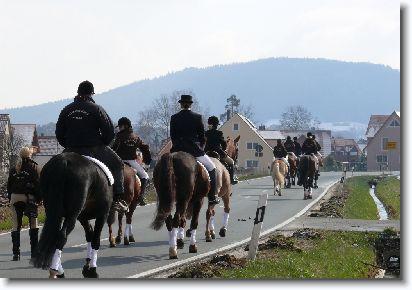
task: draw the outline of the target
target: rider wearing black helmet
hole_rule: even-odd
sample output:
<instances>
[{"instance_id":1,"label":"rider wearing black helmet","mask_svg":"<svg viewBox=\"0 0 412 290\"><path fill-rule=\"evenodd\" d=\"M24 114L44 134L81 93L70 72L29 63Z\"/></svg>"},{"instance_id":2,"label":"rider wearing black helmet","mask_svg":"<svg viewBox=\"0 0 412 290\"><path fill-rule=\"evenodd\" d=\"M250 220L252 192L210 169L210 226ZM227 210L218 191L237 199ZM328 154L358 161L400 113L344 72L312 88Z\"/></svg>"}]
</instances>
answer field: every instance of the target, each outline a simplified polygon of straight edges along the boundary
<instances>
[{"instance_id":1,"label":"rider wearing black helmet","mask_svg":"<svg viewBox=\"0 0 412 290\"><path fill-rule=\"evenodd\" d=\"M78 93L73 102L66 106L60 113L56 126L56 137L60 145L65 148L64 152L75 152L79 154L93 157L101 161L109 168L112 173L114 178L113 191L113 208L120 211L125 212L128 208L126 202L123 200L124 188L123 164L120 158L109 146L115 136L113 123L104 109L100 106L96 104L92 97L94 94L94 88L92 83L88 81L80 82L77 92Z\"/></svg>"},{"instance_id":2,"label":"rider wearing black helmet","mask_svg":"<svg viewBox=\"0 0 412 290\"><path fill-rule=\"evenodd\" d=\"M312 133L310 132L307 133L307 137L306 139L302 145L302 154L306 155L315 154L316 154L317 150L317 147L315 142L313 138L312 137Z\"/></svg>"},{"instance_id":3,"label":"rider wearing black helmet","mask_svg":"<svg viewBox=\"0 0 412 290\"><path fill-rule=\"evenodd\" d=\"M295 145L291 139L290 135L289 137L288 135L285 142L284 141L284 146L287 152L290 153L288 152L293 152L294 154L295 150Z\"/></svg>"},{"instance_id":4,"label":"rider wearing black helmet","mask_svg":"<svg viewBox=\"0 0 412 290\"><path fill-rule=\"evenodd\" d=\"M297 137L293 137L293 142L295 146L295 150L294 152L296 156L300 156L302 153L301 145L300 144L297 140L298 139Z\"/></svg>"},{"instance_id":5,"label":"rider wearing black helmet","mask_svg":"<svg viewBox=\"0 0 412 290\"><path fill-rule=\"evenodd\" d=\"M288 170L288 175L289 173L289 164L286 157L287 157L287 152L285 148L282 143L281 139L278 139L277 141L277 145L274 147L273 152L275 159L279 159L283 161L287 166Z\"/></svg>"},{"instance_id":6,"label":"rider wearing black helmet","mask_svg":"<svg viewBox=\"0 0 412 290\"><path fill-rule=\"evenodd\" d=\"M225 151L227 147L227 144L221 131L217 130L219 124L219 120L216 116L212 116L208 118L209 131L208 129L205 133L206 141L205 152L214 151L219 154L220 160L228 165L228 170L230 175L230 179L232 184L237 184L238 182L234 176L234 163L233 159L229 157Z\"/></svg>"}]
</instances>

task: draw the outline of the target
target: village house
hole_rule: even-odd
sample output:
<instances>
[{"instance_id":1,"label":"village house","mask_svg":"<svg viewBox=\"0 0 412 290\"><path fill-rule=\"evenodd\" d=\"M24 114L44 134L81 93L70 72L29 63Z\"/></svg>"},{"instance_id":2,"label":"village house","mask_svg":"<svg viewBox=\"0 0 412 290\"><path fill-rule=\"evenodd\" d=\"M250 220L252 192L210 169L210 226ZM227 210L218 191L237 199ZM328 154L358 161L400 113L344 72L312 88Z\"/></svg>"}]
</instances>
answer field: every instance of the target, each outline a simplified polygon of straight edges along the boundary
<instances>
[{"instance_id":1,"label":"village house","mask_svg":"<svg viewBox=\"0 0 412 290\"><path fill-rule=\"evenodd\" d=\"M54 156L61 153L65 149L58 142L56 137L54 136L44 136L43 134L37 138L38 140L38 144L39 148L37 153L36 154L35 159L38 164L43 165Z\"/></svg>"},{"instance_id":2,"label":"village house","mask_svg":"<svg viewBox=\"0 0 412 290\"><path fill-rule=\"evenodd\" d=\"M11 131L10 118L9 114L0 114L0 171L5 172L8 170L10 161L8 151L10 147L11 135Z\"/></svg>"},{"instance_id":3,"label":"village house","mask_svg":"<svg viewBox=\"0 0 412 290\"><path fill-rule=\"evenodd\" d=\"M331 155L336 161L341 162L348 162L350 168L356 168L359 166L356 166L360 161L362 154L362 150L354 139L332 138L331 141Z\"/></svg>"},{"instance_id":4,"label":"village house","mask_svg":"<svg viewBox=\"0 0 412 290\"><path fill-rule=\"evenodd\" d=\"M388 170L399 171L401 167L401 132L400 128L401 124L399 111L394 111L393 113L385 118L383 115L372 115L366 132L366 136L368 140L365 150L367 153L367 167L368 171L373 171ZM376 116L380 116L379 121L381 125L378 129L377 127ZM383 118L386 121L382 122Z\"/></svg>"}]
</instances>

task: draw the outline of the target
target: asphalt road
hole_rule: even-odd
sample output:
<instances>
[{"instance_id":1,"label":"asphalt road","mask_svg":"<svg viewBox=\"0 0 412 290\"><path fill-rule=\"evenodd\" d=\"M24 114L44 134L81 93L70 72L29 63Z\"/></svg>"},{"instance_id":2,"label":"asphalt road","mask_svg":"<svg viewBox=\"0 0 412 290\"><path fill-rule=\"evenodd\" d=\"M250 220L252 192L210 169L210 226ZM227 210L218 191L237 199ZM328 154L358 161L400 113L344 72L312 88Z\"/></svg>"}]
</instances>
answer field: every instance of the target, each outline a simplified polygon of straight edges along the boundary
<instances>
[{"instance_id":1,"label":"asphalt road","mask_svg":"<svg viewBox=\"0 0 412 290\"><path fill-rule=\"evenodd\" d=\"M270 176L257 179L242 182L234 186L231 204L231 210L227 235L224 239L218 236L212 243L206 243L204 238L205 220L205 211L203 207L197 233L198 249L198 254L188 254L188 242L183 250L179 250L179 261L249 238L252 231L255 212L259 195L265 192L269 192L269 197L262 231L272 228L294 216L314 200L303 200L303 188L295 186L291 189L284 189L281 197L273 195L273 184ZM137 208L134 215L133 230L136 242L128 246L120 245L115 248L108 248L108 230L105 226L102 236L103 241L98 254L97 266L100 278L125 278L176 262L176 260L169 260L168 251L168 235L165 227L157 232L149 228L156 206L153 204ZM46 278L49 272L33 268L29 263L30 256L28 230L21 232L21 261L11 262L11 238L9 233L0 234L0 278ZM63 250L62 259L62 264L65 270L66 278L82 278L81 270L86 256L86 248L83 227L78 223L69 237L66 246ZM319 181L319 188L312 193L314 199L322 193L326 187L340 178L342 173L327 172L322 174ZM216 211L216 224L217 232L221 225L223 213L223 208L219 205Z\"/></svg>"}]
</instances>

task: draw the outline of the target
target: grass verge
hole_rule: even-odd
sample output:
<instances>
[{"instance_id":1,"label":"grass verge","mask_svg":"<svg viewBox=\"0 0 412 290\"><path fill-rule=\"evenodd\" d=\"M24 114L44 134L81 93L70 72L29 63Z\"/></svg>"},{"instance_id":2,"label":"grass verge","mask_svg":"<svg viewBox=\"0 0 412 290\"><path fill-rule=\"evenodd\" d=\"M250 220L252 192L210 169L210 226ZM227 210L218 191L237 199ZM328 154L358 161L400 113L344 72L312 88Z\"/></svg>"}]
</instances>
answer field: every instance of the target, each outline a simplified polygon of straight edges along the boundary
<instances>
[{"instance_id":1,"label":"grass verge","mask_svg":"<svg viewBox=\"0 0 412 290\"><path fill-rule=\"evenodd\" d=\"M400 180L393 176L389 176L384 178L378 182L377 188L376 190L376 194L379 199L384 205L388 213L389 219L400 220Z\"/></svg>"},{"instance_id":2,"label":"grass verge","mask_svg":"<svg viewBox=\"0 0 412 290\"><path fill-rule=\"evenodd\" d=\"M378 220L378 215L377 208L372 198L369 194L369 188L368 181L375 177L369 176L358 176L356 177L348 178L343 189L348 191L348 197L343 208L343 218L353 219L357 219Z\"/></svg>"}]
</instances>

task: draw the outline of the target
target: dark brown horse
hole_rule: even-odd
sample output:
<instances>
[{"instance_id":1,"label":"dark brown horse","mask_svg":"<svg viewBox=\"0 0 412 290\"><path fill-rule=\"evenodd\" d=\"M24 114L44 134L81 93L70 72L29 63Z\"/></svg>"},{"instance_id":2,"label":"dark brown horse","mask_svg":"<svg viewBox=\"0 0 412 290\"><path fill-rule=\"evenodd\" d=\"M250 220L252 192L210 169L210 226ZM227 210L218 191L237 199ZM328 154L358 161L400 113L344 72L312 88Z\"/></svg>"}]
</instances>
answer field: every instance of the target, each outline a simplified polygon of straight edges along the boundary
<instances>
[{"instance_id":1,"label":"dark brown horse","mask_svg":"<svg viewBox=\"0 0 412 290\"><path fill-rule=\"evenodd\" d=\"M299 172L299 185L303 185L304 189L304 199L311 199L312 197L312 188L314 188L314 181L316 174L316 160L314 156L312 155L305 155L301 157L300 157L298 170Z\"/></svg>"},{"instance_id":2,"label":"dark brown horse","mask_svg":"<svg viewBox=\"0 0 412 290\"><path fill-rule=\"evenodd\" d=\"M288 152L289 173L289 174L287 177L287 182L286 187L290 189L291 185L295 185L296 184L295 180L297 173L297 159L296 155L292 152Z\"/></svg>"},{"instance_id":3,"label":"dark brown horse","mask_svg":"<svg viewBox=\"0 0 412 290\"><path fill-rule=\"evenodd\" d=\"M199 214L203 203L203 199L207 194L210 188L210 183L206 169L190 154L183 152L176 152L174 153L165 153L158 162L155 167L153 174L153 180L157 195L157 210L155 218L151 226L155 230L159 230L165 222L169 235L169 259L177 259L177 235L182 236L186 223L186 219L191 217L190 231L191 229L191 239L189 249L190 253L197 253L196 240L196 232L198 224ZM172 217L172 211L175 206L175 213Z\"/></svg>"},{"instance_id":4,"label":"dark brown horse","mask_svg":"<svg viewBox=\"0 0 412 290\"><path fill-rule=\"evenodd\" d=\"M140 195L141 184L139 179L136 175L135 171L128 165L124 165L124 199L129 206L129 210L126 214L126 225L124 237L124 245L129 245L130 242L135 242L132 232L132 217L135 210L137 206ZM110 247L114 247L121 242L121 239L123 235L123 221L124 213L118 213L118 221L119 223L118 234L115 240L113 233L112 227L115 221L116 212L111 208L107 221L109 229L109 237Z\"/></svg>"}]
</instances>

